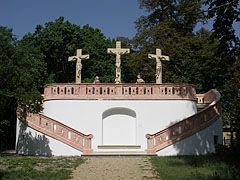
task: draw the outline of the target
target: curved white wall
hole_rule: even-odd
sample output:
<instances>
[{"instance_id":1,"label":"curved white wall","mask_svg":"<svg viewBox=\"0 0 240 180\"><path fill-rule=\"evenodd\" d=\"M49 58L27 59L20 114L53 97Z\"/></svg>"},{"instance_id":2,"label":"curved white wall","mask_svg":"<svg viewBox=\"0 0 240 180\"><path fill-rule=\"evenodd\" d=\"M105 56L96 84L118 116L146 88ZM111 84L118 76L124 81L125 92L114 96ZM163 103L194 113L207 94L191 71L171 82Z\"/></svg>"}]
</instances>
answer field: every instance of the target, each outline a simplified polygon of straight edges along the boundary
<instances>
[{"instance_id":1,"label":"curved white wall","mask_svg":"<svg viewBox=\"0 0 240 180\"><path fill-rule=\"evenodd\" d=\"M163 156L182 155L197 155L210 153L214 153L215 151L214 140L214 136L218 136L217 140L217 144L222 144L223 140L222 133L222 118L220 118L210 126L195 134L174 144L163 149L157 152L158 157L159 156Z\"/></svg>"},{"instance_id":2,"label":"curved white wall","mask_svg":"<svg viewBox=\"0 0 240 180\"><path fill-rule=\"evenodd\" d=\"M117 139L118 144L125 143L121 145L132 144L141 145L141 150L145 150L147 145L145 135L148 133L153 134L179 121L196 113L197 109L196 106L196 102L187 100L52 100L44 102L44 114L65 124L85 134L93 134L92 145L93 150L97 152L97 145L104 145L112 143L122 131L122 138ZM125 109L127 113L111 113L111 109ZM109 133L116 134L112 136L108 136L108 139L104 139L103 135L107 135ZM108 132L104 131L104 127L107 128L107 127L112 128ZM128 122L130 126L127 126ZM128 135L130 139L127 139ZM110 115L107 114L108 111ZM132 133L131 131L136 131Z\"/></svg>"}]
</instances>

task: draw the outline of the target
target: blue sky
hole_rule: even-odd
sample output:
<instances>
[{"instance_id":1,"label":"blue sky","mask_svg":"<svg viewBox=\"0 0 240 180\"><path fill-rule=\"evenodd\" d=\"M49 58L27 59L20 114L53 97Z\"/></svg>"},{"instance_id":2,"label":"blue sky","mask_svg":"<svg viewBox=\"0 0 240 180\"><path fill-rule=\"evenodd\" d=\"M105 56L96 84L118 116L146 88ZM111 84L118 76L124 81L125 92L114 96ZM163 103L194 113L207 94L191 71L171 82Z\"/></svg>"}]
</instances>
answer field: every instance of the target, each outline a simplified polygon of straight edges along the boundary
<instances>
[{"instance_id":1,"label":"blue sky","mask_svg":"<svg viewBox=\"0 0 240 180\"><path fill-rule=\"evenodd\" d=\"M33 33L37 24L43 25L47 22L51 21L55 21L58 17L63 16L67 20L74 24L82 26L88 24L95 28L99 28L102 32L107 38L114 38L121 36L131 38L135 35L136 31L134 22L139 16L148 14L144 10L140 9L137 0L1 0L0 7L0 26L6 26L13 29L13 33L20 38L28 32ZM211 29L211 23L204 26L208 29ZM198 30L203 24L199 24L196 29ZM240 29L239 26L235 28Z\"/></svg>"}]
</instances>

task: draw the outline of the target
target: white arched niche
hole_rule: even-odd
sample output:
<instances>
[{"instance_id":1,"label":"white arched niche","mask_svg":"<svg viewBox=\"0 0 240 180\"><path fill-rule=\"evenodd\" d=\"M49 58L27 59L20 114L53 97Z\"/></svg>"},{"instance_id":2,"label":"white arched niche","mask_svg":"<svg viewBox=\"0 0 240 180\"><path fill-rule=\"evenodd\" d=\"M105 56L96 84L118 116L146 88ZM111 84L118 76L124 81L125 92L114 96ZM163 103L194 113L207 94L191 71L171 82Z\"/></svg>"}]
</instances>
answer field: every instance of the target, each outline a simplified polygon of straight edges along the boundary
<instances>
[{"instance_id":1,"label":"white arched niche","mask_svg":"<svg viewBox=\"0 0 240 180\"><path fill-rule=\"evenodd\" d=\"M102 145L136 145L136 135L137 131L136 127L136 112L130 109L121 107L115 107L117 108L112 108L107 110L103 112L102 117Z\"/></svg>"}]
</instances>

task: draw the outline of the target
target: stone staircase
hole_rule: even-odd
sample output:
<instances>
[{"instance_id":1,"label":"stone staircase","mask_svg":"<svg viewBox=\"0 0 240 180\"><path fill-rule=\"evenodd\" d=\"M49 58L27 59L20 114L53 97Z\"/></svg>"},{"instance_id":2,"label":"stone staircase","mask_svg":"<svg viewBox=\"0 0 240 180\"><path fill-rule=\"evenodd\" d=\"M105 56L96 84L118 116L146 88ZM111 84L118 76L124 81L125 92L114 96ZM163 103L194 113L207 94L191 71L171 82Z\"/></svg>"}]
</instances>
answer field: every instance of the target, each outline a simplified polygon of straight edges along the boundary
<instances>
[{"instance_id":1,"label":"stone staircase","mask_svg":"<svg viewBox=\"0 0 240 180\"><path fill-rule=\"evenodd\" d=\"M40 132L53 138L70 146L86 154L92 153L91 142L92 137L93 139L93 134L86 135L68 126L41 113L37 114L28 113L25 117L21 116L21 113L17 113L18 119L24 123L28 126Z\"/></svg>"},{"instance_id":2,"label":"stone staircase","mask_svg":"<svg viewBox=\"0 0 240 180\"><path fill-rule=\"evenodd\" d=\"M218 91L213 89L211 90L205 94L201 94L197 95L198 103L198 113L185 119L173 125L154 134L148 134L146 135L147 141L147 153L149 154L153 154L153 156L157 152L182 140L193 135L194 134L208 127L216 121L218 120L221 115L220 95Z\"/></svg>"},{"instance_id":3,"label":"stone staircase","mask_svg":"<svg viewBox=\"0 0 240 180\"><path fill-rule=\"evenodd\" d=\"M88 155L84 155L86 158L86 156L90 157L95 156L148 156L147 151L145 151L141 150L141 146L139 145L99 145L98 148L99 149L92 152L92 153Z\"/></svg>"}]
</instances>

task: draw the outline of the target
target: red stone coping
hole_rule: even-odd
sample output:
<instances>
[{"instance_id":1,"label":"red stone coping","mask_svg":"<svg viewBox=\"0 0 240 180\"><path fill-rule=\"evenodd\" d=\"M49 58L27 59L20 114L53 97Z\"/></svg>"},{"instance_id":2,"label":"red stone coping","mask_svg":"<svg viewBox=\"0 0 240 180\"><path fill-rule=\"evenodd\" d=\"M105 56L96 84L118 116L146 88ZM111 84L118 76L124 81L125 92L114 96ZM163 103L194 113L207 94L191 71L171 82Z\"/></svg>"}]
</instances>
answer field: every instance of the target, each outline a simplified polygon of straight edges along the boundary
<instances>
[{"instance_id":1,"label":"red stone coping","mask_svg":"<svg viewBox=\"0 0 240 180\"><path fill-rule=\"evenodd\" d=\"M67 99L175 99L179 99L181 100L184 99L197 101L196 96L195 86L190 84L49 84L44 87L44 100Z\"/></svg>"},{"instance_id":2,"label":"red stone coping","mask_svg":"<svg viewBox=\"0 0 240 180\"><path fill-rule=\"evenodd\" d=\"M205 128L206 128L212 124L217 120L218 120L221 114L220 97L220 93L216 90L211 90L205 94L199 95L196 96L200 99L197 99L203 103L209 103L209 106L203 110L198 113L179 122L169 127L154 134L148 134L146 135L147 141L147 153L150 154L156 154L156 152L167 147L192 135Z\"/></svg>"},{"instance_id":3,"label":"red stone coping","mask_svg":"<svg viewBox=\"0 0 240 180\"><path fill-rule=\"evenodd\" d=\"M25 123L30 127L42 133L62 142L80 151L84 154L91 154L92 152L91 144L91 140L94 136L92 134L88 135L86 135L82 133L55 120L42 114L28 114L24 121L18 116L19 120L20 120Z\"/></svg>"}]
</instances>

